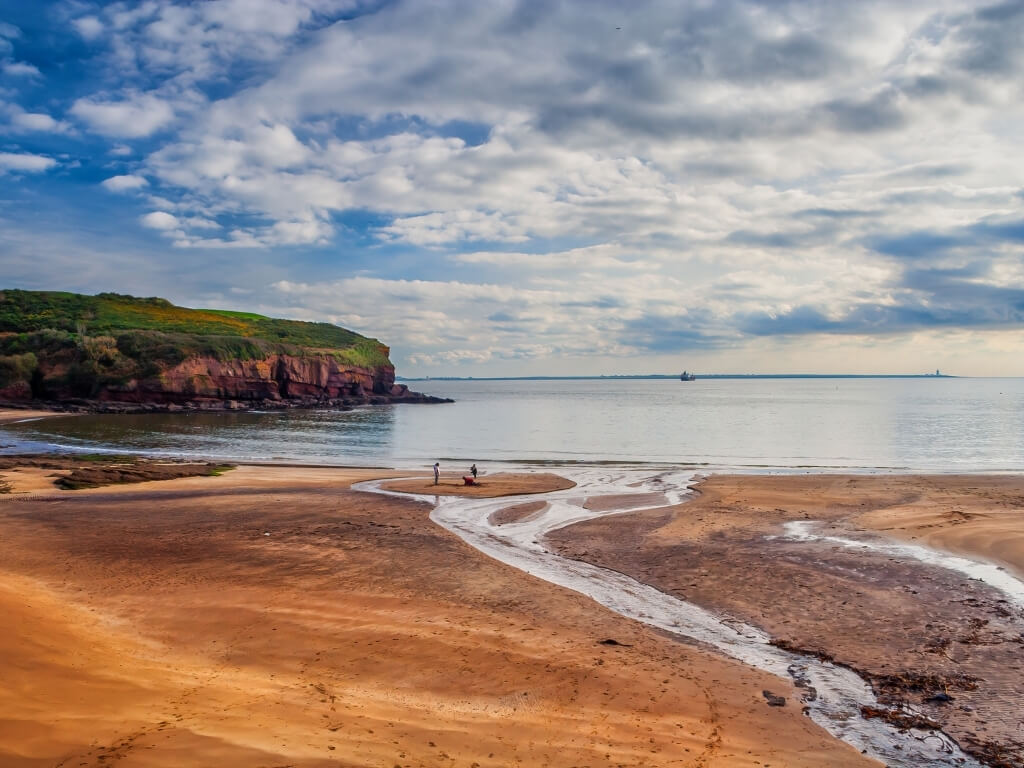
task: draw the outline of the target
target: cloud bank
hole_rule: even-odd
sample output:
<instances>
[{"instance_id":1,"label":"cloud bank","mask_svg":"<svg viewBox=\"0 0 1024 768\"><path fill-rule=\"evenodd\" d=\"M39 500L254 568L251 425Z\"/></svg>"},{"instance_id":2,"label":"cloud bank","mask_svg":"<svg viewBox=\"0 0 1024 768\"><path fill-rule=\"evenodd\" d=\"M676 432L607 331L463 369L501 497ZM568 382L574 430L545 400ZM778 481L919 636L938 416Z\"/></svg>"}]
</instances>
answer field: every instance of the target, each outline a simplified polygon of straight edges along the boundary
<instances>
[{"instance_id":1,"label":"cloud bank","mask_svg":"<svg viewBox=\"0 0 1024 768\"><path fill-rule=\"evenodd\" d=\"M190 292L177 298L336 320L387 339L410 372L592 372L672 367L778 370L778 366L868 368L973 366L979 372L1024 372L1001 361L1024 320L1022 155L1024 2L916 2L640 2L369 2L325 0L93 3L51 3L50 16L90 77L69 80L12 24L1 29L7 138L47 133L55 144L7 147L0 166L23 186L78 162L103 166L98 192L126 211L136 236L171 254L210 254L238 271L208 284L189 278ZM52 78L60 86L48 100L39 93ZM837 343L853 354L828 358Z\"/></svg>"}]
</instances>

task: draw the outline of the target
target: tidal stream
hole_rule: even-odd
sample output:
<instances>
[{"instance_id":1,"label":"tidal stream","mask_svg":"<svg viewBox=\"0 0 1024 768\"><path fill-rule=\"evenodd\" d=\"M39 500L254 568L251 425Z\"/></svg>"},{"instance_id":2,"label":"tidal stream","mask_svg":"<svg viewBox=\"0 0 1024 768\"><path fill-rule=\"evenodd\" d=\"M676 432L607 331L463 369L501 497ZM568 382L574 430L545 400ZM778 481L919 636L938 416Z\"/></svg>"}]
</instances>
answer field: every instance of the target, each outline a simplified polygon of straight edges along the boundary
<instances>
[{"instance_id":1,"label":"tidal stream","mask_svg":"<svg viewBox=\"0 0 1024 768\"><path fill-rule=\"evenodd\" d=\"M982 582L1000 591L1010 600L1024 608L1024 583L1008 572L1001 566L976 561L916 545L859 540L817 533L822 524L817 521L789 521L783 525L784 533L780 538L806 542L818 541L843 547L847 549L858 549L905 559L909 559L959 572L971 579Z\"/></svg>"},{"instance_id":2,"label":"tidal stream","mask_svg":"<svg viewBox=\"0 0 1024 768\"><path fill-rule=\"evenodd\" d=\"M893 768L918 768L922 766L983 766L941 731L917 730L901 731L880 719L864 719L861 706L881 707L868 683L851 670L813 657L787 652L770 644L770 636L756 627L715 613L659 591L621 573L560 556L544 547L544 536L557 529L593 518L649 508L647 498L633 506L619 499L615 509L590 510L583 507L589 497L662 494L667 502L652 508L678 504L691 494L689 487L699 475L690 471L667 471L653 476L650 470L604 468L559 470L561 474L578 483L574 488L556 492L488 499L451 496L416 495L382 490L382 480L356 484L353 489L422 500L434 505L430 518L488 556L552 583L582 593L617 613L709 647L746 664L796 683L806 713L828 732ZM892 547L892 554L921 560L982 578L1018 601L1024 592L1024 584L1007 573L986 565L919 547L908 547L843 540L843 546ZM544 509L515 522L500 524L491 521L495 513L510 506L537 501L546 502ZM808 527L791 527L784 536L810 539L815 536Z\"/></svg>"}]
</instances>

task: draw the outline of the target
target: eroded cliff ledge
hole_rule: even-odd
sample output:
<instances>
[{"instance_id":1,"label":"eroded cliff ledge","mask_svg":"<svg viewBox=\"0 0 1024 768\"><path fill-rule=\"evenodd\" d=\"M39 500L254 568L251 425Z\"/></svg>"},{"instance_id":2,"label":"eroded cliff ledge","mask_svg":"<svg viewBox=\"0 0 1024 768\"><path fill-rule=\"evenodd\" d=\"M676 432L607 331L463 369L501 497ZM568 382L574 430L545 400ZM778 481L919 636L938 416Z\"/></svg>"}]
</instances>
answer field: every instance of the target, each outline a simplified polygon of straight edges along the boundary
<instances>
[{"instance_id":1,"label":"eroded cliff ledge","mask_svg":"<svg viewBox=\"0 0 1024 768\"><path fill-rule=\"evenodd\" d=\"M143 299L115 294L89 296L67 293L9 290L0 292L0 401L63 409L113 411L314 407L349 407L361 404L403 402L429 403L449 401L412 392L396 383L387 345L331 324L272 319L254 314L177 307L162 299Z\"/></svg>"}]
</instances>

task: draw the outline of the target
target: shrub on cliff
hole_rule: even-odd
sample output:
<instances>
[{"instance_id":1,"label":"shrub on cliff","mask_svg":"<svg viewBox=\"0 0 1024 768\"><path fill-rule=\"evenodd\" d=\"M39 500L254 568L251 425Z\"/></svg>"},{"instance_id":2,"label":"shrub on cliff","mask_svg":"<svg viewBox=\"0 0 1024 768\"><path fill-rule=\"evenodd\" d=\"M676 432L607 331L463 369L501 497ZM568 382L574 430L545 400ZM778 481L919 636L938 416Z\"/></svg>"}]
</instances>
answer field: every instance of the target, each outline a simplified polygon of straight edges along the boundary
<instances>
[{"instance_id":1,"label":"shrub on cliff","mask_svg":"<svg viewBox=\"0 0 1024 768\"><path fill-rule=\"evenodd\" d=\"M0 389L6 389L16 384L23 382L28 385L31 381L32 377L38 366L38 362L35 354L29 352L22 354L0 356Z\"/></svg>"},{"instance_id":2,"label":"shrub on cliff","mask_svg":"<svg viewBox=\"0 0 1024 768\"><path fill-rule=\"evenodd\" d=\"M120 332L115 339L120 352L144 365L155 363L172 366L192 356L212 357L221 361L238 360L260 360L279 353L298 355L304 354L302 348L293 345L275 344L262 339L231 336L201 335L142 330Z\"/></svg>"},{"instance_id":3,"label":"shrub on cliff","mask_svg":"<svg viewBox=\"0 0 1024 768\"><path fill-rule=\"evenodd\" d=\"M374 369L391 365L385 349L380 343L370 339L363 339L349 348L341 350L334 350L329 353L340 363L360 367Z\"/></svg>"},{"instance_id":4,"label":"shrub on cliff","mask_svg":"<svg viewBox=\"0 0 1024 768\"><path fill-rule=\"evenodd\" d=\"M28 333L14 333L0 334L0 354L22 354L28 352L33 352L40 356L54 354L63 349L73 349L76 345L76 338L74 334L61 330L48 328Z\"/></svg>"},{"instance_id":5,"label":"shrub on cliff","mask_svg":"<svg viewBox=\"0 0 1024 768\"><path fill-rule=\"evenodd\" d=\"M121 354L136 361L140 366L143 377L155 376L164 367L176 365L186 359L192 352L187 343L190 337L180 334L168 334L155 331L127 331L116 334L116 345Z\"/></svg>"}]
</instances>

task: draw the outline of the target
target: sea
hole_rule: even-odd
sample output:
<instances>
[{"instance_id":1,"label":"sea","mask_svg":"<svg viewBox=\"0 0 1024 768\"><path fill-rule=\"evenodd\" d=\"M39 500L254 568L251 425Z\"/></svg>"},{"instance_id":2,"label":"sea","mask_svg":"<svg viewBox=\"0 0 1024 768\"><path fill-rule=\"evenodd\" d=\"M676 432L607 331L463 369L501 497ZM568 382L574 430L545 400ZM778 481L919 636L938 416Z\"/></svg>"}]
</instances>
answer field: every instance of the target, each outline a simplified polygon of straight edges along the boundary
<instances>
[{"instance_id":1,"label":"sea","mask_svg":"<svg viewBox=\"0 0 1024 768\"><path fill-rule=\"evenodd\" d=\"M438 380L412 382L412 389L456 400L453 404L368 406L350 410L308 410L126 415L86 415L23 421L0 426L0 452L30 451L124 452L237 461L422 468L438 460L444 469L460 470L474 462L481 466L624 464L754 471L1024 472L1024 378L919 378L755 379L678 379Z\"/></svg>"}]
</instances>

